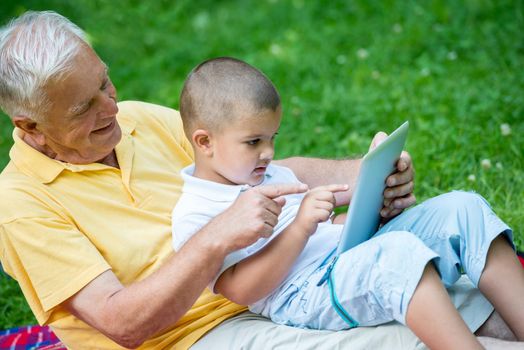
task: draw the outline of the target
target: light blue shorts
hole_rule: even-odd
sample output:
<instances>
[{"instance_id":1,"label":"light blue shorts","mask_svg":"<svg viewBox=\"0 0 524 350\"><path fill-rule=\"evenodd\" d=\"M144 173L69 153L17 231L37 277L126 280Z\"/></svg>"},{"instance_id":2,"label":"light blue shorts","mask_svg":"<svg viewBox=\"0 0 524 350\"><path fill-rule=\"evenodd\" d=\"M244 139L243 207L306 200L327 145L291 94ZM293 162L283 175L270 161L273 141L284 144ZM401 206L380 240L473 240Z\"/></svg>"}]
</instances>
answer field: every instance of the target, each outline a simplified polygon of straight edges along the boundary
<instances>
[{"instance_id":1,"label":"light blue shorts","mask_svg":"<svg viewBox=\"0 0 524 350\"><path fill-rule=\"evenodd\" d=\"M431 199L405 212L381 228L372 239L340 255L331 272L333 291L338 301L350 318L361 326L369 326L382 324L395 320L404 324L408 305L428 262L433 261L446 287L454 284L464 271L476 287L486 261L487 252L492 241L502 233L512 243L512 230L495 215L482 197L473 193L454 191ZM328 283L316 286L328 268L330 260L327 256L324 261L313 273L306 276L298 276L285 286L280 294L273 301L272 313L268 315L274 322L305 328L336 330L352 328L339 314L332 305Z\"/></svg>"}]
</instances>

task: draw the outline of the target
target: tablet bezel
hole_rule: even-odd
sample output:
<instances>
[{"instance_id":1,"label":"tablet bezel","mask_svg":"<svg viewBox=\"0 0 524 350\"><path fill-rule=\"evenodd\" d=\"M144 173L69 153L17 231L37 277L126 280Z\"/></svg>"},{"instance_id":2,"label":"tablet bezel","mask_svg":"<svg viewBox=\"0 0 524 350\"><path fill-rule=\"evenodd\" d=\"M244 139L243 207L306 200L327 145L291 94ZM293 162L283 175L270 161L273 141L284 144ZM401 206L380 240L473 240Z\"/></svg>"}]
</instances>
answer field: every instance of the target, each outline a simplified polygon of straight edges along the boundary
<instances>
[{"instance_id":1,"label":"tablet bezel","mask_svg":"<svg viewBox=\"0 0 524 350\"><path fill-rule=\"evenodd\" d=\"M337 249L337 255L369 239L377 230L380 220L380 211L383 206L383 193L386 187L386 180L388 176L394 172L398 160L404 147L410 123L406 121L392 133L381 143L365 155L362 160L356 186L350 203L339 243Z\"/></svg>"}]
</instances>

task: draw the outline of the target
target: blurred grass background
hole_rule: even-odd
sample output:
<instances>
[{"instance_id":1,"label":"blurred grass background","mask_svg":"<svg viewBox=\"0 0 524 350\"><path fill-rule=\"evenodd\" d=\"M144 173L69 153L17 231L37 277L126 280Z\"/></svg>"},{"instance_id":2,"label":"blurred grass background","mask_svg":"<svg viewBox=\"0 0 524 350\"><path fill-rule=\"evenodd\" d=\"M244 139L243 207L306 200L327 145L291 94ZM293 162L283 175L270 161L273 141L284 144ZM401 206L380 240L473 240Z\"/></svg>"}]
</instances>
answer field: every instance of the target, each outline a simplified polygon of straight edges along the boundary
<instances>
[{"instance_id":1,"label":"blurred grass background","mask_svg":"<svg viewBox=\"0 0 524 350\"><path fill-rule=\"evenodd\" d=\"M473 190L482 194L492 205L495 211L514 229L517 245L524 250L524 53L524 2L505 0L374 1L238 0L221 1L57 0L23 1L3 0L0 4L0 24L28 10L54 10L66 16L87 31L95 49L110 68L110 73L121 99L141 100L178 108L178 96L185 76L196 64L207 58L226 55L243 59L259 68L269 76L279 89L283 102L284 117L277 141L277 157L301 155L337 158L365 153L372 136L377 130L391 131L405 120L410 120L411 129L407 147L413 158L417 172L415 193L419 201L453 189ZM14 281L1 275L0 292L0 329L35 322ZM12 128L7 117L0 118L0 169L8 162Z\"/></svg>"}]
</instances>

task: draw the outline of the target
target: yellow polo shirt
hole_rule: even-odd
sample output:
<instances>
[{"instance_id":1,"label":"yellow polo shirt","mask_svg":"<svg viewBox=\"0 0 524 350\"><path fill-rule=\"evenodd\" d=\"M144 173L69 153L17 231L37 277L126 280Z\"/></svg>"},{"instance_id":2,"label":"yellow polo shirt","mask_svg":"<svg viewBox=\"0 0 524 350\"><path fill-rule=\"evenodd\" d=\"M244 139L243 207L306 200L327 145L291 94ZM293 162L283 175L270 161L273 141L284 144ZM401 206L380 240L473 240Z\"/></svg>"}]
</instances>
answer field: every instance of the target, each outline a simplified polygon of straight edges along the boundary
<instances>
[{"instance_id":1,"label":"yellow polo shirt","mask_svg":"<svg viewBox=\"0 0 524 350\"><path fill-rule=\"evenodd\" d=\"M0 257L5 271L16 279L39 323L49 324L62 341L71 349L120 349L117 344L67 312L60 304L106 270L111 269L124 285L143 279L159 268L172 252L170 220L171 212L181 193L182 181L179 170L192 162L192 148L184 135L180 115L174 110L155 105L138 102L124 102L119 104L118 121L122 130L122 138L116 148L120 169L100 164L76 165L53 160L38 152L20 139L21 130L15 129L13 135L15 142L10 152L10 161L0 176ZM146 342L140 349L186 349L207 331L225 319L245 309L205 290L189 312L168 331Z\"/></svg>"}]
</instances>

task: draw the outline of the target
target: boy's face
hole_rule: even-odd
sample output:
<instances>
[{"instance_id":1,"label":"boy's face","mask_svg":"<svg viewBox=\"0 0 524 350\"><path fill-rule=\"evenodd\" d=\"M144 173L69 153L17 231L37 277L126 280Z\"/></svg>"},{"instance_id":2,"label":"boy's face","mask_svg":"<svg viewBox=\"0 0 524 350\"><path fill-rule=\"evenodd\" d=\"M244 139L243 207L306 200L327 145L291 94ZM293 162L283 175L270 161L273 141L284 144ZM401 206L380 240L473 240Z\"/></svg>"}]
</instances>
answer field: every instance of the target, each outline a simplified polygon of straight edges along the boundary
<instances>
[{"instance_id":1,"label":"boy's face","mask_svg":"<svg viewBox=\"0 0 524 350\"><path fill-rule=\"evenodd\" d=\"M256 185L262 182L268 165L274 157L274 139L280 126L281 116L281 110L279 106L276 111L265 109L253 115L245 115L238 118L233 122L225 126L218 133L214 133L211 137L212 154L209 159L207 179L224 184L243 184Z\"/></svg>"}]
</instances>

